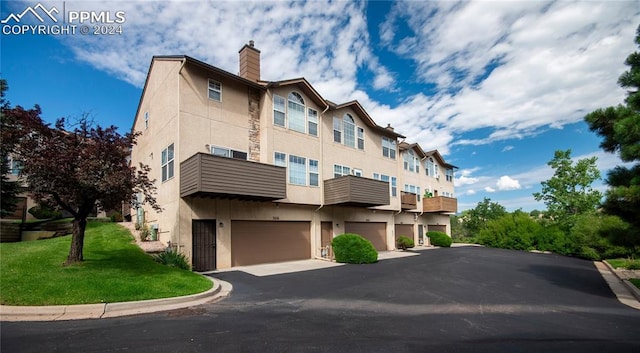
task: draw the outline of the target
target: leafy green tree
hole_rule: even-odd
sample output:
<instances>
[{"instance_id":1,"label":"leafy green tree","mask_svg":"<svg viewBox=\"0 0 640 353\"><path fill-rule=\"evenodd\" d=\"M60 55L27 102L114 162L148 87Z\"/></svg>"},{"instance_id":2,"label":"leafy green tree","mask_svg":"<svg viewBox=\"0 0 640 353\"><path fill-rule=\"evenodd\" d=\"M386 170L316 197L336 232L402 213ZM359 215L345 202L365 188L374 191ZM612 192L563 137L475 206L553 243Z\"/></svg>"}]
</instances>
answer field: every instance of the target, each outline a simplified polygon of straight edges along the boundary
<instances>
[{"instance_id":1,"label":"leafy green tree","mask_svg":"<svg viewBox=\"0 0 640 353\"><path fill-rule=\"evenodd\" d=\"M137 134L128 133L123 136L118 133L115 126L104 128L92 125L86 115L80 118L76 125L67 125L64 119L59 119L53 127L41 120L39 109L27 111L19 107L3 111L17 123L13 128L18 130L20 138L15 152L23 163L22 175L33 198L40 204L63 209L73 216L73 232L69 254L65 263L66 265L83 261L83 247L87 218L96 206L100 209L105 210L120 208L123 202L134 202L136 193L143 193L147 202L156 209L160 209L153 195L155 191L154 181L148 178L150 167L141 164L139 170L129 165L128 159L131 147L136 142Z\"/></svg>"},{"instance_id":2,"label":"leafy green tree","mask_svg":"<svg viewBox=\"0 0 640 353\"><path fill-rule=\"evenodd\" d=\"M553 219L564 231L569 231L574 224L576 216L595 211L603 195L598 191L590 187L594 181L600 179L600 173L596 166L597 157L581 159L574 164L571 159L571 149L565 151L557 150L554 155L554 159L547 163L556 171L551 179L542 182L542 191L532 194L537 201L544 201L547 207L547 215Z\"/></svg>"},{"instance_id":3,"label":"leafy green tree","mask_svg":"<svg viewBox=\"0 0 640 353\"><path fill-rule=\"evenodd\" d=\"M631 225L629 232L634 236L628 237L628 245L635 246L640 246L640 130L640 52L636 51L630 54L624 63L630 68L619 77L618 84L627 90L627 96L623 104L593 111L584 117L591 130L604 138L600 146L605 152L618 153L623 162L636 162L632 167L618 166L608 173L606 182L610 187L606 194L606 198L603 204L603 208L607 213L616 215ZM640 47L640 25L636 31L635 44Z\"/></svg>"},{"instance_id":4,"label":"leafy green tree","mask_svg":"<svg viewBox=\"0 0 640 353\"><path fill-rule=\"evenodd\" d=\"M485 197L483 201L479 202L475 208L469 210L464 218L464 222L463 225L471 236L476 236L481 230L485 228L488 221L500 218L507 213L506 209L503 206L496 202L492 202L490 198Z\"/></svg>"},{"instance_id":5,"label":"leafy green tree","mask_svg":"<svg viewBox=\"0 0 640 353\"><path fill-rule=\"evenodd\" d=\"M527 213L520 211L516 211L512 213L507 213L498 218L492 220L487 223L486 227L479 232L478 240L481 244L492 247L519 250L528 250L533 248L535 236L540 230L542 226L532 219Z\"/></svg>"},{"instance_id":6,"label":"leafy green tree","mask_svg":"<svg viewBox=\"0 0 640 353\"><path fill-rule=\"evenodd\" d=\"M9 102L5 100L5 92L9 89L6 80L0 78L0 131L1 135L0 152L0 207L0 217L4 217L13 213L17 209L18 195L20 192L20 187L19 182L10 180L8 176L10 171L9 160L13 153L19 137L15 129L11 128L16 124L10 115L4 114L10 109ZM34 109L39 110L37 106Z\"/></svg>"}]
</instances>

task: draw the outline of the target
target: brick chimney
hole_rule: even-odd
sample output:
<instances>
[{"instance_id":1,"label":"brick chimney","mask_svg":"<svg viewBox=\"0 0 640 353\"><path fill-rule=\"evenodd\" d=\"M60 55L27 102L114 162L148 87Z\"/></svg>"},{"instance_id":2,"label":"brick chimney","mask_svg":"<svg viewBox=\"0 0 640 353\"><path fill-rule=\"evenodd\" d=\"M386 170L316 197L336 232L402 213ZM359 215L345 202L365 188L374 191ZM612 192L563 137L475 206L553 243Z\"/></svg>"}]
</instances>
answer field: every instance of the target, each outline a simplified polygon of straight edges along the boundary
<instances>
[{"instance_id":1,"label":"brick chimney","mask_svg":"<svg viewBox=\"0 0 640 353\"><path fill-rule=\"evenodd\" d=\"M256 82L260 80L260 51L254 48L254 41L250 39L249 44L245 44L239 52L239 76L252 81L256 81Z\"/></svg>"}]
</instances>

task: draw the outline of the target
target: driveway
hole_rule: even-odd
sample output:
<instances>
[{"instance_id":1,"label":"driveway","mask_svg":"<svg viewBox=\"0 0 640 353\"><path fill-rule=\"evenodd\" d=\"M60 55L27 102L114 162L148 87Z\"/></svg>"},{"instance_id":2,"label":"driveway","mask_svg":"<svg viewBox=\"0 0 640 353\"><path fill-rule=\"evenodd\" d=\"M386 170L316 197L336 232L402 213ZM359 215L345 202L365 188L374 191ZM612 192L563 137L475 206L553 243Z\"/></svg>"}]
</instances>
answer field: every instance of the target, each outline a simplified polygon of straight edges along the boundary
<instances>
[{"instance_id":1,"label":"driveway","mask_svg":"<svg viewBox=\"0 0 640 353\"><path fill-rule=\"evenodd\" d=\"M317 270L259 277L238 270L213 275L234 285L231 297L215 303L167 313L110 319L36 323L2 323L1 344L3 352L37 352L46 351L79 352L133 351L138 352L475 352L640 352L640 311L621 304L612 293L592 262L552 255L473 247L424 251L417 256L386 260L372 265L346 265Z\"/></svg>"}]
</instances>

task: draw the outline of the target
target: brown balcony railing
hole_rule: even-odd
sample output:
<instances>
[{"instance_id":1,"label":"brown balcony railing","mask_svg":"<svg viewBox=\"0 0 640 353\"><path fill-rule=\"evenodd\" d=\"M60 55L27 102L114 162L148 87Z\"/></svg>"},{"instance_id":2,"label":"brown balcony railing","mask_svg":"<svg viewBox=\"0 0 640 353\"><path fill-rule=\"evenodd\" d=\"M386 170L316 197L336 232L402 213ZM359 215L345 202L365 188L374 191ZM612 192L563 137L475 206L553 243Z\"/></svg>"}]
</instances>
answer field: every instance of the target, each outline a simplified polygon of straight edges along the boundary
<instances>
[{"instance_id":1,"label":"brown balcony railing","mask_svg":"<svg viewBox=\"0 0 640 353\"><path fill-rule=\"evenodd\" d=\"M406 210L411 210L416 209L417 205L417 194L401 191L401 209Z\"/></svg>"},{"instance_id":2,"label":"brown balcony railing","mask_svg":"<svg viewBox=\"0 0 640 353\"><path fill-rule=\"evenodd\" d=\"M435 196L437 197L425 198L423 200L423 212L436 213L457 213L457 199L453 198L440 196Z\"/></svg>"},{"instance_id":3,"label":"brown balcony railing","mask_svg":"<svg viewBox=\"0 0 640 353\"><path fill-rule=\"evenodd\" d=\"M244 160L227 158L204 153L197 153L180 164L180 189L181 197L195 196L263 201L275 200L286 198L286 168L277 166Z\"/></svg>"},{"instance_id":4,"label":"brown balcony railing","mask_svg":"<svg viewBox=\"0 0 640 353\"><path fill-rule=\"evenodd\" d=\"M327 205L338 205L364 207L369 207L386 205L390 204L389 187L389 183L377 180L367 178L348 175L326 180L324 180L324 203Z\"/></svg>"}]
</instances>

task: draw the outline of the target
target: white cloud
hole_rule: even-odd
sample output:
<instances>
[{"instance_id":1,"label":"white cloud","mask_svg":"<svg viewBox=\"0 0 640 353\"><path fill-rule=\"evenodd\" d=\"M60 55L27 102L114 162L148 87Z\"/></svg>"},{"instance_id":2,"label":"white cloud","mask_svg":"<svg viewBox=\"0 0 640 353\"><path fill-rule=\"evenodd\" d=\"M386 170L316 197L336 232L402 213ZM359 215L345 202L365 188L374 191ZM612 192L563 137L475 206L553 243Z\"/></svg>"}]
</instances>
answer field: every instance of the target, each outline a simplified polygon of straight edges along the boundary
<instances>
[{"instance_id":1,"label":"white cloud","mask_svg":"<svg viewBox=\"0 0 640 353\"><path fill-rule=\"evenodd\" d=\"M488 186L484 188L485 191L489 193L493 193L497 191L493 188Z\"/></svg>"},{"instance_id":2,"label":"white cloud","mask_svg":"<svg viewBox=\"0 0 640 353\"><path fill-rule=\"evenodd\" d=\"M125 36L60 37L80 60L139 87L143 84L151 57L155 55L187 54L233 73L238 71L238 50L252 38L261 52L263 78L271 81L303 76L326 98L336 102L358 99L379 125L390 123L401 133L428 150L437 148L445 157L456 144L476 145L535 136L542 130L581 120L585 113L596 108L620 103L626 93L616 85L616 79L626 69L622 59L636 49L632 41L640 16L640 10L634 1L500 1L496 2L406 1L393 3L385 20L378 25L381 46L402 58L412 60L416 68L410 77L399 77L399 73L381 64L370 38L366 2L331 1L285 2L245 1L240 6L235 2L130 1L126 2L90 1L66 6L82 6L84 10L122 10L126 12ZM400 100L392 104L379 102L371 97L375 90L391 91ZM437 94L431 95L400 85L408 79L413 86L425 83L437 85ZM460 139L461 134L487 127L488 132L471 139ZM372 75L370 82L358 82L358 74L364 70ZM408 27L413 32L408 34L398 29Z\"/></svg>"},{"instance_id":3,"label":"white cloud","mask_svg":"<svg viewBox=\"0 0 640 353\"><path fill-rule=\"evenodd\" d=\"M505 152L513 150L515 147L511 145L507 146L505 146L502 150L502 152Z\"/></svg>"},{"instance_id":4,"label":"white cloud","mask_svg":"<svg viewBox=\"0 0 640 353\"><path fill-rule=\"evenodd\" d=\"M510 177L505 175L500 177L496 184L498 190L503 191L507 191L521 189L521 186L518 180L513 179Z\"/></svg>"}]
</instances>

